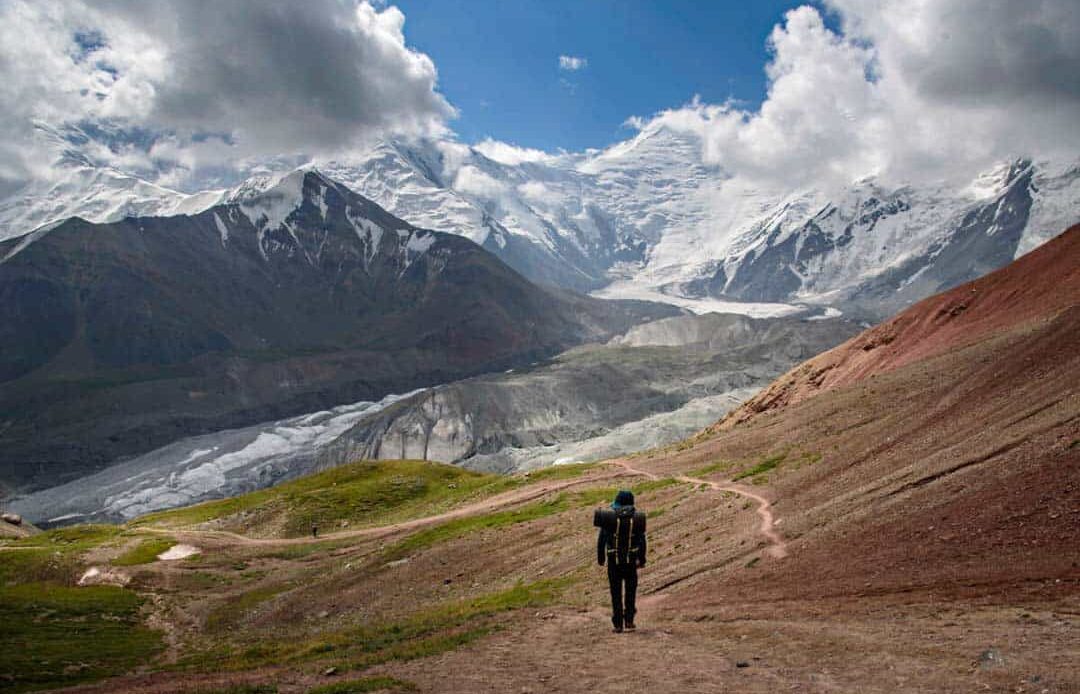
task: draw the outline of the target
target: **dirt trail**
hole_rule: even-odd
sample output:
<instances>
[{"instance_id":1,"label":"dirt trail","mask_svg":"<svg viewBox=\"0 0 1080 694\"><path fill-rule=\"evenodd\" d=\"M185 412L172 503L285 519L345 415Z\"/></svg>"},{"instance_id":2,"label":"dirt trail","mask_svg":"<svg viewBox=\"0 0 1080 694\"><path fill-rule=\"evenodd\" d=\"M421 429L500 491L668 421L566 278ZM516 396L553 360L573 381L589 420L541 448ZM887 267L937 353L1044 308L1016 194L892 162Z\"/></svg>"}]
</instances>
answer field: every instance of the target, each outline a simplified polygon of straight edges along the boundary
<instances>
[{"instance_id":1,"label":"dirt trail","mask_svg":"<svg viewBox=\"0 0 1080 694\"><path fill-rule=\"evenodd\" d=\"M767 550L770 556L777 558L783 558L787 556L786 543L775 528L776 522L768 499L746 487L732 483L722 483L684 475L675 475L674 479L683 482L693 484L704 484L717 491L728 491L748 498L758 503L757 513L761 519L760 531L768 540L771 546ZM651 480L658 480L658 475L645 470L632 467L627 461L621 460L615 463L630 473L646 477Z\"/></svg>"},{"instance_id":2,"label":"dirt trail","mask_svg":"<svg viewBox=\"0 0 1080 694\"><path fill-rule=\"evenodd\" d=\"M523 488L503 493L438 514L385 525L321 534L316 538L306 536L291 538L253 538L229 531L200 529L175 529L151 527L140 527L142 531L167 535L198 545L198 538L212 538L229 541L234 544L255 546L303 545L350 538L378 538L459 518L498 510L504 507L533 500L555 491L623 476L627 471L634 475L649 474L620 466L625 470L571 480L539 482Z\"/></svg>"},{"instance_id":3,"label":"dirt trail","mask_svg":"<svg viewBox=\"0 0 1080 694\"><path fill-rule=\"evenodd\" d=\"M634 467L624 460L611 461L620 470L606 474L570 480L535 483L525 488L500 494L438 514L380 526L328 533L315 538L305 536L293 538L252 538L229 531L219 530L168 529L147 527L144 531L171 535L183 541L198 542L198 538L213 538L241 545L260 546L301 545L351 538L380 538L468 516L494 511L510 505L530 501L550 493L572 487L620 477L625 473L653 480L660 479L656 473ZM776 559L787 556L786 543L775 527L776 522L768 499L748 488L732 483L722 483L684 475L675 475L674 479L685 483L709 486L712 490L732 492L752 500L758 504L756 511L761 520L759 530L769 542L768 554Z\"/></svg>"},{"instance_id":4,"label":"dirt trail","mask_svg":"<svg viewBox=\"0 0 1080 694\"><path fill-rule=\"evenodd\" d=\"M198 538L213 538L247 546L273 546L310 544L350 538L379 538L455 519L497 510L507 506L533 500L555 491L619 477L623 472L653 480L660 479L657 474L634 467L624 460L611 461L620 471L584 478L561 481L540 482L521 489L500 494L438 514L380 526L328 533L315 538L305 536L293 538L253 538L229 531L214 530L175 529L144 527L144 531L168 535L198 544ZM786 543L775 528L776 522L767 498L743 486L730 483L721 483L684 475L675 475L674 479L691 484L706 485L715 490L732 492L751 499L758 504L757 513L761 519L759 531L768 539L771 546L767 550L770 556L780 558L787 556Z\"/></svg>"}]
</instances>

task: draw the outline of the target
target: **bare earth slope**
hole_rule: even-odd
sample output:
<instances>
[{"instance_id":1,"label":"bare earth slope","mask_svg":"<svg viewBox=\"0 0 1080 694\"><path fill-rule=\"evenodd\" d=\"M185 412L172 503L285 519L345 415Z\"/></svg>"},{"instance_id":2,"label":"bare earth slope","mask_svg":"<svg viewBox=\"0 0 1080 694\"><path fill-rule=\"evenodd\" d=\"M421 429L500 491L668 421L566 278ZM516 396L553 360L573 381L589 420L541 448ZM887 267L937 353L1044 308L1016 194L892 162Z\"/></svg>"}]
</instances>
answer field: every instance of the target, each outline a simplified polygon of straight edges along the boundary
<instances>
[{"instance_id":1,"label":"bare earth slope","mask_svg":"<svg viewBox=\"0 0 1080 694\"><path fill-rule=\"evenodd\" d=\"M1036 320L1046 320L1063 310L1076 305L1080 296L1080 224L1013 263L982 278L926 299L889 320L794 369L725 419L726 426L743 421L759 412L800 401L818 392L853 383L874 375L981 340L987 336Z\"/></svg>"}]
</instances>

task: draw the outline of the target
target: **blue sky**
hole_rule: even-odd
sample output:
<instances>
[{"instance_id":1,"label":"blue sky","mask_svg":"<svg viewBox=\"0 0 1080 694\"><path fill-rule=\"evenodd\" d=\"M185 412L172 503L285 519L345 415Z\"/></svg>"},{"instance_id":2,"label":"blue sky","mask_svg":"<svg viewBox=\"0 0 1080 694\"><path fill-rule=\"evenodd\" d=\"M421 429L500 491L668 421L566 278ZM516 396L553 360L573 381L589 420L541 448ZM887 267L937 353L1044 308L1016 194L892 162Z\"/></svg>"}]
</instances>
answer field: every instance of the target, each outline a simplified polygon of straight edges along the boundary
<instances>
[{"instance_id":1,"label":"blue sky","mask_svg":"<svg viewBox=\"0 0 1080 694\"><path fill-rule=\"evenodd\" d=\"M406 16L405 31L407 44L430 55L439 71L439 89L461 113L451 125L464 141L474 142L487 137L547 150L601 147L628 136L624 121L631 115L645 116L686 103L697 93L705 102L718 103L732 96L756 108L766 93L767 37L787 9L806 3L778 0L695 1L691 0L395 0ZM559 55L585 58L588 65L576 71L559 70Z\"/></svg>"}]
</instances>

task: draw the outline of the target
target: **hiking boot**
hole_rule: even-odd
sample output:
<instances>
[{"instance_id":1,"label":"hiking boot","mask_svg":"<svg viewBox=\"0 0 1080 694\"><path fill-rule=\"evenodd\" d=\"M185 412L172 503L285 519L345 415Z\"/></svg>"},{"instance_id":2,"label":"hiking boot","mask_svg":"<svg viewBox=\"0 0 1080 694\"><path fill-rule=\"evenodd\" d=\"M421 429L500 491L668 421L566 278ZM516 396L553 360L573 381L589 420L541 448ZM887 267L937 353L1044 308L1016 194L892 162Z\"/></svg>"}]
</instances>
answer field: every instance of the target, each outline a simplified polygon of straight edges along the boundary
<instances>
[{"instance_id":1,"label":"hiking boot","mask_svg":"<svg viewBox=\"0 0 1080 694\"><path fill-rule=\"evenodd\" d=\"M627 622L625 625L625 630L628 631L635 631L636 627L634 623L632 622Z\"/></svg>"},{"instance_id":2,"label":"hiking boot","mask_svg":"<svg viewBox=\"0 0 1080 694\"><path fill-rule=\"evenodd\" d=\"M620 626L617 626L613 627L613 633L620 634L618 633L623 633L624 629Z\"/></svg>"}]
</instances>

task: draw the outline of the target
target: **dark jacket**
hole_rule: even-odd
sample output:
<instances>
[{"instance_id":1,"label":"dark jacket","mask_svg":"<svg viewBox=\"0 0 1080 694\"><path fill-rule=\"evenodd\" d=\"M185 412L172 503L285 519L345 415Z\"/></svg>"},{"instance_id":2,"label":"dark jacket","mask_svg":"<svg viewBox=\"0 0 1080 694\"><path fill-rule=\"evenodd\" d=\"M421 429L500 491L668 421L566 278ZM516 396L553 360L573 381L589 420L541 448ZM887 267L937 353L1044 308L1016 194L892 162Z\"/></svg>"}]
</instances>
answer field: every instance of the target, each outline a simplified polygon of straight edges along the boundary
<instances>
[{"instance_id":1,"label":"dark jacket","mask_svg":"<svg viewBox=\"0 0 1080 694\"><path fill-rule=\"evenodd\" d=\"M599 565L604 565L609 558L616 565L634 564L640 567L645 566L647 548L644 513L635 511L634 506L624 506L614 511L615 523L601 523L597 546L597 557Z\"/></svg>"}]
</instances>

